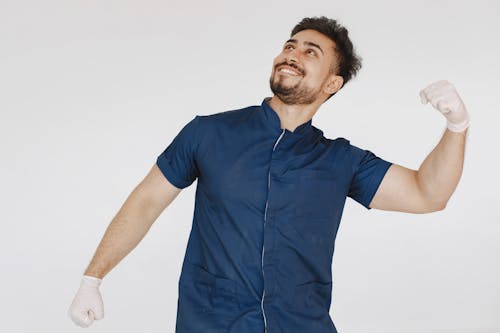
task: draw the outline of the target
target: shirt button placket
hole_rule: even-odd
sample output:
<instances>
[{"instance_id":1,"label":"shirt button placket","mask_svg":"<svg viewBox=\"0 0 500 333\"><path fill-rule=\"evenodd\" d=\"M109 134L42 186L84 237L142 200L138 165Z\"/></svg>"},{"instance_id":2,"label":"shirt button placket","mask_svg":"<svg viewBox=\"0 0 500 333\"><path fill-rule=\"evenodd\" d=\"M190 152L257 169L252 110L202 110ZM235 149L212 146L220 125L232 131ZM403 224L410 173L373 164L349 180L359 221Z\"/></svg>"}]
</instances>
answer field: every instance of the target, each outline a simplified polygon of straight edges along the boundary
<instances>
[{"instance_id":1,"label":"shirt button placket","mask_svg":"<svg viewBox=\"0 0 500 333\"><path fill-rule=\"evenodd\" d=\"M264 288L262 297L261 302L261 307L263 315L265 328L264 333L267 333L267 323L265 311L264 307L265 289L264 263L265 246L263 244L261 261L264 284ZM270 167L268 174L268 191L265 209L264 216L264 244L266 239L265 235L266 235L265 229L266 231L266 225L267 211L269 202L270 182ZM276 141L273 148L273 153L276 148L277 145L282 138L285 133L285 129L284 128L282 132Z\"/></svg>"}]
</instances>

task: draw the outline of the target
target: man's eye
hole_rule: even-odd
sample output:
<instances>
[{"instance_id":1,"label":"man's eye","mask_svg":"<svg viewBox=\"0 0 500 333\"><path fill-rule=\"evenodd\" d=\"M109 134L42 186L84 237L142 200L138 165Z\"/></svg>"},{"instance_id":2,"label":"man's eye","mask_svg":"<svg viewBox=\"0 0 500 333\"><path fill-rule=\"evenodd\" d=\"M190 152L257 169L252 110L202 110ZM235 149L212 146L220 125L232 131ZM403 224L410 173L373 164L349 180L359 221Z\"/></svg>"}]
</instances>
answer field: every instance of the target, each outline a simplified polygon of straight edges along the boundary
<instances>
[{"instance_id":1,"label":"man's eye","mask_svg":"<svg viewBox=\"0 0 500 333\"><path fill-rule=\"evenodd\" d=\"M310 49L308 49L307 52L309 54L315 56L316 54L316 52L314 50Z\"/></svg>"},{"instance_id":2,"label":"man's eye","mask_svg":"<svg viewBox=\"0 0 500 333\"><path fill-rule=\"evenodd\" d=\"M287 50L291 48L293 48L293 46L291 45L286 45L285 48Z\"/></svg>"}]
</instances>

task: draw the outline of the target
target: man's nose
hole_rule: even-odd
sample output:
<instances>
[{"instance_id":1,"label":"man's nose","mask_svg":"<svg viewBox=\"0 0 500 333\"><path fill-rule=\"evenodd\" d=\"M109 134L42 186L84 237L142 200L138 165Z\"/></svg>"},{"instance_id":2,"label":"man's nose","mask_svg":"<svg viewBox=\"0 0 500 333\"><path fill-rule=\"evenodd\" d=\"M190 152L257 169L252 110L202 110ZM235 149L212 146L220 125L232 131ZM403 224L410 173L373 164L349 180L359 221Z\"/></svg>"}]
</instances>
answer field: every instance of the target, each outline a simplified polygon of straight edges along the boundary
<instances>
[{"instance_id":1,"label":"man's nose","mask_svg":"<svg viewBox=\"0 0 500 333\"><path fill-rule=\"evenodd\" d=\"M295 48L294 50L289 52L285 55L285 59L289 62L298 62L298 57Z\"/></svg>"}]
</instances>

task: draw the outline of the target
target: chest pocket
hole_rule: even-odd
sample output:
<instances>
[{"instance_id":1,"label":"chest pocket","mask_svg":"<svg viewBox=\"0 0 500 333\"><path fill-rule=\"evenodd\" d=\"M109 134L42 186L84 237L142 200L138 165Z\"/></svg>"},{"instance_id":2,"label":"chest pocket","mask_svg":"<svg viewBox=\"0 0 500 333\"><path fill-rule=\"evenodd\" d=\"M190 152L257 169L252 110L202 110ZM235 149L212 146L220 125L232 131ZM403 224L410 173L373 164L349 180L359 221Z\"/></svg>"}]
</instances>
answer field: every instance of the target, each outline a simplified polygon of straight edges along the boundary
<instances>
[{"instance_id":1,"label":"chest pocket","mask_svg":"<svg viewBox=\"0 0 500 333\"><path fill-rule=\"evenodd\" d=\"M337 186L339 185L338 178L333 171L316 169L299 169L287 173L287 179L294 184L294 189L292 197L294 204L294 211L295 217L299 217L318 219L330 219L334 217L336 209L334 202L334 193L338 191Z\"/></svg>"}]
</instances>

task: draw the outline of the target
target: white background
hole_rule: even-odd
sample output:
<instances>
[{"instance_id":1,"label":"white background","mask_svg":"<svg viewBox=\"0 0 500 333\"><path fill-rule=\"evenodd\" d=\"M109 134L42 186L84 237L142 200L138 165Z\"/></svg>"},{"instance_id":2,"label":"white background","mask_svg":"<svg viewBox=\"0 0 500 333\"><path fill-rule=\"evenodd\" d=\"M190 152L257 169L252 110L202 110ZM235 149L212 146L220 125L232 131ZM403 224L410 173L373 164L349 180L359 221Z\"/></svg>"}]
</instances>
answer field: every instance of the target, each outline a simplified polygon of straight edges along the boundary
<instances>
[{"instance_id":1,"label":"white background","mask_svg":"<svg viewBox=\"0 0 500 333\"><path fill-rule=\"evenodd\" d=\"M500 332L500 214L498 210L498 149L500 120L498 102L500 7L498 1L280 1L172 1L168 0L72 1L34 1L0 0L0 122L2 231L0 235L1 276L0 293L1 331L6 332L76 332L80 330L67 316L67 310L79 286L80 279L111 219L183 125L194 117L257 104L271 94L268 83L273 57L277 55L294 25L307 16L328 16L345 25L364 65L358 76L321 107L312 122L330 138L341 136L387 160L416 170L439 140L445 128L445 118L429 104L420 104L418 91L436 80L447 79L455 85L471 115L463 176L445 211L429 214L411 214L367 209L348 198L337 240L333 264L334 285L331 315L340 333L489 333ZM87 329L93 332L174 332L177 300L177 283L193 215L195 182L166 209L140 244L106 276L101 287L105 306L105 318Z\"/></svg>"}]
</instances>

